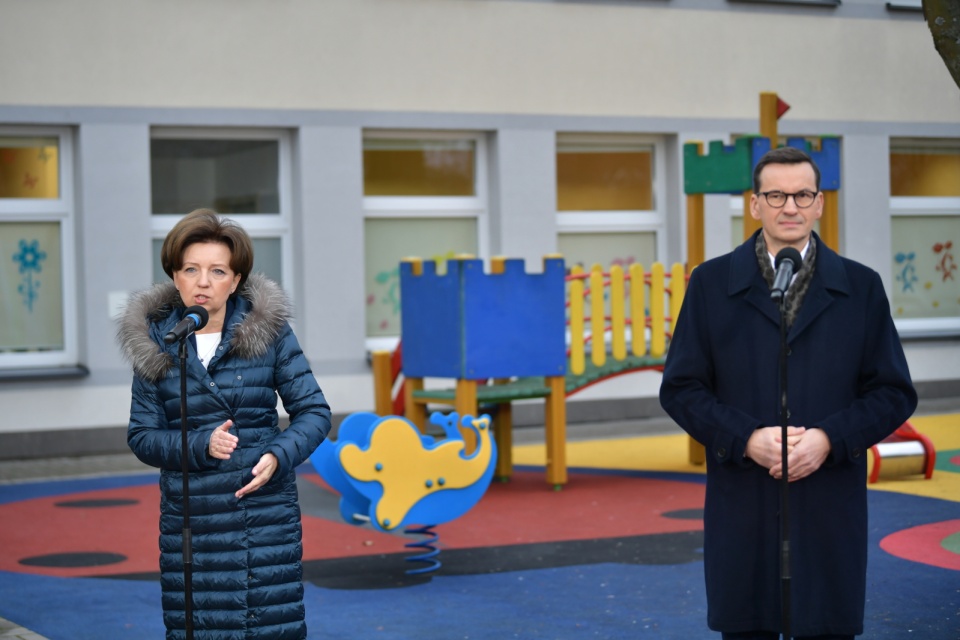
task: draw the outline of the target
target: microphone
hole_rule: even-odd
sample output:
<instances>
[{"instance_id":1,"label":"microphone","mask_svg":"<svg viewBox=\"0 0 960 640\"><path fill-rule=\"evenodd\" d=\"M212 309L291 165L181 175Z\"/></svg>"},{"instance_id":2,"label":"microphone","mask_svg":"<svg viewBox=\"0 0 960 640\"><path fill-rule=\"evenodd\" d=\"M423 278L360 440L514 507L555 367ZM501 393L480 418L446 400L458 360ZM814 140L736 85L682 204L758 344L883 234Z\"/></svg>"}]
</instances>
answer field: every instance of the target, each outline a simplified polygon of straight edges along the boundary
<instances>
[{"instance_id":1,"label":"microphone","mask_svg":"<svg viewBox=\"0 0 960 640\"><path fill-rule=\"evenodd\" d=\"M775 265L776 271L771 292L771 299L778 301L782 299L789 287L792 277L800 268L802 263L802 259L799 251L792 247L785 247L779 251L775 258Z\"/></svg>"},{"instance_id":2,"label":"microphone","mask_svg":"<svg viewBox=\"0 0 960 640\"><path fill-rule=\"evenodd\" d=\"M207 324L209 317L207 310L201 306L197 305L186 309L184 318L169 332L164 337L164 343L169 344L182 340L194 332L201 329Z\"/></svg>"}]
</instances>

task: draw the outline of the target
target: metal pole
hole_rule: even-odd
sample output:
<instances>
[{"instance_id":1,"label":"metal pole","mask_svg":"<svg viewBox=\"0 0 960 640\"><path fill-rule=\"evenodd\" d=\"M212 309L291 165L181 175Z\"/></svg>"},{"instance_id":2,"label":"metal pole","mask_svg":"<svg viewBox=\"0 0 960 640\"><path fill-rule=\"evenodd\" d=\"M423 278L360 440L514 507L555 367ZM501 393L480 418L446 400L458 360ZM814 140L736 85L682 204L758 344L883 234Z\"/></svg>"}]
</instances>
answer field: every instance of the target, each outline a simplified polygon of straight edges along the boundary
<instances>
[{"instance_id":1,"label":"metal pole","mask_svg":"<svg viewBox=\"0 0 960 640\"><path fill-rule=\"evenodd\" d=\"M781 461L782 465L780 519L781 547L780 567L781 583L781 627L784 640L791 640L791 582L790 559L788 461L787 430L789 418L787 385L788 381L788 358L787 332L785 316L785 304L786 294L779 297L780 319L780 418L781 430Z\"/></svg>"},{"instance_id":2,"label":"metal pole","mask_svg":"<svg viewBox=\"0 0 960 640\"><path fill-rule=\"evenodd\" d=\"M188 454L189 450L187 437L188 429L186 374L187 348L186 349L186 335L179 343L180 372L181 452L182 491L183 495L183 530L182 545L184 592L185 624L186 640L193 640L192 561L192 537L190 521L189 475Z\"/></svg>"}]
</instances>

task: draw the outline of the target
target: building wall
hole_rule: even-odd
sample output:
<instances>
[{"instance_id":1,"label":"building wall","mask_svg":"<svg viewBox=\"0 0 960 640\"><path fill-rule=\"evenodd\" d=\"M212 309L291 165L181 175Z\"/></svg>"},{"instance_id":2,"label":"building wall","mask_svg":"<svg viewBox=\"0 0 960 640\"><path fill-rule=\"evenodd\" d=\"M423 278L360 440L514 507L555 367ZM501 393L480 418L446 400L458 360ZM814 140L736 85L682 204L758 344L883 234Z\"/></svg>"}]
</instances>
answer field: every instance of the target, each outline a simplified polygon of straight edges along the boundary
<instances>
[{"instance_id":1,"label":"building wall","mask_svg":"<svg viewBox=\"0 0 960 640\"><path fill-rule=\"evenodd\" d=\"M555 154L558 132L642 133L664 137L666 163L666 219L663 263L685 260L685 201L682 189L682 143L758 131L758 93L773 90L793 106L779 124L781 135L839 135L843 138L841 251L879 271L890 290L889 137L960 137L960 99L919 13L889 11L883 1L853 0L833 9L703 0L567 2L532 0L290 0L283 2L136 2L108 0L26 2L0 0L0 126L68 126L73 132L76 191L75 240L80 361L91 373L77 380L14 380L0 383L0 449L16 455L120 448L127 416L130 374L113 340L117 299L151 282L149 145L152 127L262 127L289 130L293 140L293 210L296 330L337 415L373 407L364 332L362 135L369 129L478 131L488 140L489 253L524 258L530 271L557 246ZM960 345L952 338L906 343L915 378L938 393L955 392L960 376ZM589 390L578 402L648 400L633 413L654 407L658 376L639 373ZM725 251L730 221L721 197L708 198L708 255ZM580 415L614 417L617 412L597 409Z\"/></svg>"},{"instance_id":2,"label":"building wall","mask_svg":"<svg viewBox=\"0 0 960 640\"><path fill-rule=\"evenodd\" d=\"M227 0L157 3L114 0L19 2L4 0L0 38L0 59L18 62L5 64L2 103L18 105L179 107L478 113L755 119L757 92L775 91L796 105L796 117L817 121L915 121L957 123L956 89L932 46L932 37L920 16L887 11L884 1L845 3L836 9L794 8L731 2L563 2L484 0L300 0L237 3Z\"/></svg>"}]
</instances>

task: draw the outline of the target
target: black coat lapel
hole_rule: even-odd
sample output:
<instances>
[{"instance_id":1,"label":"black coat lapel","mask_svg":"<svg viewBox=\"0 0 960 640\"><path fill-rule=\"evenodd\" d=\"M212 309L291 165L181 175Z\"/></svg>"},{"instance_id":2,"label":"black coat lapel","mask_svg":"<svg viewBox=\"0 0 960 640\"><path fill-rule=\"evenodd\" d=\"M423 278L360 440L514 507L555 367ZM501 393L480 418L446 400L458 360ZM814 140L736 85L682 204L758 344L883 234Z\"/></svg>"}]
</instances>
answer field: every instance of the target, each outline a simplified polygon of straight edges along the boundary
<instances>
[{"instance_id":1,"label":"black coat lapel","mask_svg":"<svg viewBox=\"0 0 960 640\"><path fill-rule=\"evenodd\" d=\"M814 234L817 244L817 251L815 269L806 296L788 335L788 342L792 342L822 313L832 304L837 296L847 296L850 292L849 282L841 257L825 245L819 237Z\"/></svg>"},{"instance_id":2,"label":"black coat lapel","mask_svg":"<svg viewBox=\"0 0 960 640\"><path fill-rule=\"evenodd\" d=\"M732 297L746 291L745 300L778 326L780 321L778 306L770 298L770 290L761 273L755 251L755 243L758 231L753 236L734 250L731 257L728 291L728 295Z\"/></svg>"}]
</instances>

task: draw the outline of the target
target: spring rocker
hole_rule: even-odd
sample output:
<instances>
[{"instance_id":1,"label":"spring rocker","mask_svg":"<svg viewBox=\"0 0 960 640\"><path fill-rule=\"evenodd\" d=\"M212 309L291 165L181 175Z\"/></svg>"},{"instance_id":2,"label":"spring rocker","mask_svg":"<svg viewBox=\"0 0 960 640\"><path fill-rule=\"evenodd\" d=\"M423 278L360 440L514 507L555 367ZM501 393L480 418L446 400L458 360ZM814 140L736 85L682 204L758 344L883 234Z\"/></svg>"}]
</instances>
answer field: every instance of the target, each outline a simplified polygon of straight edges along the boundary
<instances>
[{"instance_id":1,"label":"spring rocker","mask_svg":"<svg viewBox=\"0 0 960 640\"><path fill-rule=\"evenodd\" d=\"M477 417L433 414L430 421L442 429L445 436L440 442L422 433L412 424L398 415L381 417L370 413L353 413L340 424L337 441L325 440L311 456L310 461L323 479L341 495L339 505L342 518L348 523L360 526L369 524L379 531L387 532L403 528L404 533L421 537L405 546L418 552L405 560L426 565L407 570L408 575L434 571L440 567L438 540L435 527L463 515L479 501L489 485L497 457L496 444L490 434L490 416ZM468 454L460 426L474 436L475 449Z\"/></svg>"}]
</instances>

